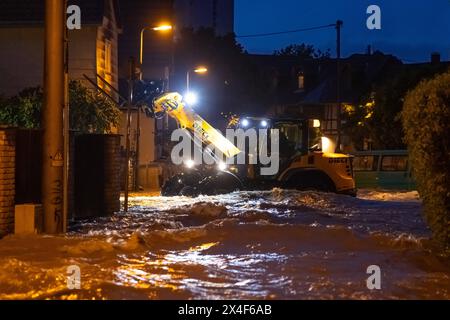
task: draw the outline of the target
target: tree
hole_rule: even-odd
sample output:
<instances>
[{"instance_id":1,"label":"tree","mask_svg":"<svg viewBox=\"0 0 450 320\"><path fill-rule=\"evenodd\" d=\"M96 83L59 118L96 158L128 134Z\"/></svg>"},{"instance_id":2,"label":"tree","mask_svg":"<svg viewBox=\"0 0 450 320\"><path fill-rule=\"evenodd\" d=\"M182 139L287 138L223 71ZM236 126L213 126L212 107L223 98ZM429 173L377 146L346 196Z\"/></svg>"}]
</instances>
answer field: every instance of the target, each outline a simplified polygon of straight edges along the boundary
<instances>
[{"instance_id":1,"label":"tree","mask_svg":"<svg viewBox=\"0 0 450 320\"><path fill-rule=\"evenodd\" d=\"M274 55L281 56L290 56L297 57L303 59L319 59L330 58L330 52L329 48L325 53L318 49L315 49L313 45L308 45L303 43L301 44L295 44L289 45L282 49L274 51Z\"/></svg>"},{"instance_id":2,"label":"tree","mask_svg":"<svg viewBox=\"0 0 450 320\"><path fill-rule=\"evenodd\" d=\"M445 74L440 75L431 80L422 81L414 90L410 91L406 97L402 114L402 121L405 134L405 138L409 151L414 175L417 181L419 191L424 204L424 209L426 220L432 231L435 239L450 250L450 125L450 70Z\"/></svg>"},{"instance_id":3,"label":"tree","mask_svg":"<svg viewBox=\"0 0 450 320\"><path fill-rule=\"evenodd\" d=\"M361 149L364 145L364 141L370 141L373 149L401 149L405 148L404 137L404 132L401 124L401 112L403 108L404 99L408 91L413 89L421 80L429 78L445 71L441 65L427 65L410 66L405 65L400 68L389 71L384 74L371 85L362 96L363 97L357 106L343 106L345 124L344 129L354 142L357 149Z\"/></svg>"},{"instance_id":4,"label":"tree","mask_svg":"<svg viewBox=\"0 0 450 320\"><path fill-rule=\"evenodd\" d=\"M120 110L111 102L97 92L90 91L78 81L70 81L69 86L70 118L70 128L85 133L110 133L113 126L118 126L120 117ZM41 87L23 89L17 96L8 99L4 98L0 98L0 124L24 128L40 128L41 112L43 100L43 91Z\"/></svg>"},{"instance_id":5,"label":"tree","mask_svg":"<svg viewBox=\"0 0 450 320\"><path fill-rule=\"evenodd\" d=\"M207 28L201 28L195 31L188 28L182 30L176 44L175 70L176 74L175 89L183 93L186 89L186 72L199 65L204 65L208 67L208 74L197 76L191 73L191 89L199 92L200 100L198 107L202 115L214 123L221 120L220 112L233 112L241 114L245 110L260 110L265 101L264 96L267 92L264 88L256 67L252 64L243 48L236 40L233 34L222 36L215 35L214 30Z\"/></svg>"}]
</instances>

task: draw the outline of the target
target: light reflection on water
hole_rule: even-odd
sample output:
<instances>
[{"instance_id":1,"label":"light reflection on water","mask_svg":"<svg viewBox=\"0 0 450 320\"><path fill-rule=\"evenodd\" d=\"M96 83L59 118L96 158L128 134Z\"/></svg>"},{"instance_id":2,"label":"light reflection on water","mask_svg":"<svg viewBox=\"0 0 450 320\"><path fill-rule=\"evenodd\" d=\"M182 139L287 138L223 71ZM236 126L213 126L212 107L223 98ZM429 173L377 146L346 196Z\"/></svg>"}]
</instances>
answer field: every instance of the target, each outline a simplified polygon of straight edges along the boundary
<instances>
[{"instance_id":1,"label":"light reflection on water","mask_svg":"<svg viewBox=\"0 0 450 320\"><path fill-rule=\"evenodd\" d=\"M120 213L112 217L77 223L67 237L39 237L25 238L9 237L0 241L0 299L190 299L354 299L385 298L415 299L450 299L450 270L448 261L440 257L428 240L429 233L422 220L420 202L413 199L390 202L317 193L274 190L270 192L244 192L221 196L191 199L182 197L164 198L139 197L131 199L132 210L129 214ZM379 265L383 272L382 291L372 292L366 288L366 268L373 264ZM69 291L66 286L66 267L74 264L80 266L82 274L82 290Z\"/></svg>"}]
</instances>

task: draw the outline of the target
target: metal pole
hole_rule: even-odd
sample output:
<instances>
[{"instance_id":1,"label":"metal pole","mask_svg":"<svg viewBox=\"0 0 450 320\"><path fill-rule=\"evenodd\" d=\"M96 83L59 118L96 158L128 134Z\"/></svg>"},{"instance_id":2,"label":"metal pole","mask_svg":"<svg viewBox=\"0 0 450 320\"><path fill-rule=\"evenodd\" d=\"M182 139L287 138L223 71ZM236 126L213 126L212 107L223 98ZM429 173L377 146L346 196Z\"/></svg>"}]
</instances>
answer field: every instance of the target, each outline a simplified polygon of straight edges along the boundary
<instances>
[{"instance_id":1,"label":"metal pole","mask_svg":"<svg viewBox=\"0 0 450 320\"><path fill-rule=\"evenodd\" d=\"M341 130L342 124L341 114L342 110L341 101L341 30L343 23L340 19L336 22L337 38L337 58L336 62L337 66L337 76L336 80L337 84L337 122L337 135L336 152L341 152L341 144L342 134Z\"/></svg>"},{"instance_id":2,"label":"metal pole","mask_svg":"<svg viewBox=\"0 0 450 320\"><path fill-rule=\"evenodd\" d=\"M139 159L140 153L140 133L141 129L140 124L140 116L141 110L139 106L137 108L137 114L136 143L135 165L134 178L134 189L135 191L139 191L139 167L140 163Z\"/></svg>"},{"instance_id":3,"label":"metal pole","mask_svg":"<svg viewBox=\"0 0 450 320\"><path fill-rule=\"evenodd\" d=\"M129 89L127 109L127 113L126 146L126 173L125 180L124 211L128 213L129 184L130 164L130 146L131 116L131 112L133 100L133 88L135 73L135 62L134 58L129 58Z\"/></svg>"},{"instance_id":4,"label":"metal pole","mask_svg":"<svg viewBox=\"0 0 450 320\"><path fill-rule=\"evenodd\" d=\"M44 232L48 234L56 234L63 232L64 220L64 196L63 192L64 180L63 168L64 164L63 108L65 97L64 57L65 19L66 13L65 1L57 0L45 0L45 48L44 71L44 101L42 117L43 141L42 188L42 201L44 217Z\"/></svg>"},{"instance_id":5,"label":"metal pole","mask_svg":"<svg viewBox=\"0 0 450 320\"><path fill-rule=\"evenodd\" d=\"M187 93L191 92L190 91L190 70L188 70L187 73L186 81L187 89Z\"/></svg>"},{"instance_id":6,"label":"metal pole","mask_svg":"<svg viewBox=\"0 0 450 320\"><path fill-rule=\"evenodd\" d=\"M140 80L144 79L143 78L143 69L142 71L143 65L143 59L144 41L144 32L149 28L147 27L145 28L143 28L140 33L140 55L139 59L140 67Z\"/></svg>"},{"instance_id":7,"label":"metal pole","mask_svg":"<svg viewBox=\"0 0 450 320\"><path fill-rule=\"evenodd\" d=\"M162 158L170 158L170 148L169 125L169 117L167 113L165 113L163 119L163 127L162 142L163 146L162 151ZM167 89L168 91L172 90L172 81L175 75L175 44L176 26L174 26L172 32L170 59L171 59L169 68L168 73L168 81Z\"/></svg>"},{"instance_id":8,"label":"metal pole","mask_svg":"<svg viewBox=\"0 0 450 320\"><path fill-rule=\"evenodd\" d=\"M69 180L70 158L70 116L69 93L69 50L68 46L69 42L68 35L68 28L65 28L65 44L64 42L65 50L65 80L64 84L65 88L65 96L63 118L64 116L64 183L64 201L63 222L63 233L67 232L67 223L69 215ZM65 0L65 8L67 4Z\"/></svg>"}]
</instances>

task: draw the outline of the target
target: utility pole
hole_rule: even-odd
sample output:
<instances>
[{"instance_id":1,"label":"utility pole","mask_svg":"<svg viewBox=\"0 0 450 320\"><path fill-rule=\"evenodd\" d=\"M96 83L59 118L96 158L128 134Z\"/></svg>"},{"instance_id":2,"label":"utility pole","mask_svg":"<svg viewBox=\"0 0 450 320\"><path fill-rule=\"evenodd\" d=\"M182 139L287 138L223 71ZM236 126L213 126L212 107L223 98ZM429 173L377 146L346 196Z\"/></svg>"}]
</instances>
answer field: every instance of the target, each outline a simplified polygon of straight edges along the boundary
<instances>
[{"instance_id":1,"label":"utility pole","mask_svg":"<svg viewBox=\"0 0 450 320\"><path fill-rule=\"evenodd\" d=\"M44 73L44 101L42 117L43 138L42 187L42 201L44 217L44 232L48 234L54 234L61 233L64 228L64 197L63 193L64 179L63 169L64 163L63 111L63 107L65 102L64 49L66 21L66 10L65 1L57 0L45 0L45 50Z\"/></svg>"},{"instance_id":2,"label":"utility pole","mask_svg":"<svg viewBox=\"0 0 450 320\"><path fill-rule=\"evenodd\" d=\"M129 184L130 166L130 148L131 143L130 139L131 131L131 115L133 100L133 95L135 75L136 69L135 60L132 56L129 60L129 87L127 109L127 117L126 140L126 174L125 178L124 211L128 213Z\"/></svg>"},{"instance_id":3,"label":"utility pole","mask_svg":"<svg viewBox=\"0 0 450 320\"><path fill-rule=\"evenodd\" d=\"M63 232L66 233L67 231L67 225L69 214L69 169L71 164L70 161L70 117L69 94L69 48L68 27L64 28L65 33L64 50L64 57L65 61L64 66L64 87L65 91L64 98L64 108L63 113L64 125L64 157L64 165L63 167L64 175L63 204L64 202L63 213ZM67 6L67 1L63 1L65 2L65 9Z\"/></svg>"},{"instance_id":4,"label":"utility pole","mask_svg":"<svg viewBox=\"0 0 450 320\"><path fill-rule=\"evenodd\" d=\"M342 126L342 119L341 114L342 110L341 101L341 29L343 25L343 21L337 19L336 23L337 37L337 57L336 61L337 67L337 75L336 79L337 85L337 97L336 95L337 101L337 135L336 152L341 152Z\"/></svg>"}]
</instances>

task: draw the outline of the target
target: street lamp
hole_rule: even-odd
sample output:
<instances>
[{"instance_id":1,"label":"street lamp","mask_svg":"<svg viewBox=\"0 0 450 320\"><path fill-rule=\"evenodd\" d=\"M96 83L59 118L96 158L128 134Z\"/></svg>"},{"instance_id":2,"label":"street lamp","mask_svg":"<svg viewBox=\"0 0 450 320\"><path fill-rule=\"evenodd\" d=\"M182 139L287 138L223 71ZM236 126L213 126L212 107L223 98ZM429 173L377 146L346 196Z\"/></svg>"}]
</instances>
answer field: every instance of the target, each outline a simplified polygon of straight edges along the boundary
<instances>
[{"instance_id":1,"label":"street lamp","mask_svg":"<svg viewBox=\"0 0 450 320\"><path fill-rule=\"evenodd\" d=\"M186 80L187 94L189 94L190 90L190 74L192 71L198 74L204 74L208 72L208 70L206 67L200 66L196 68L192 70L193 69L189 69L187 72L186 76Z\"/></svg>"},{"instance_id":2,"label":"street lamp","mask_svg":"<svg viewBox=\"0 0 450 320\"><path fill-rule=\"evenodd\" d=\"M166 24L162 24L162 25L156 27L152 27L148 26L143 28L140 33L140 61L139 59L141 71L140 72L140 79L142 80L143 73L142 70L143 59L144 41L144 35L145 31L150 30L158 32L165 32L172 31L173 27L170 25Z\"/></svg>"},{"instance_id":3,"label":"street lamp","mask_svg":"<svg viewBox=\"0 0 450 320\"><path fill-rule=\"evenodd\" d=\"M157 32L167 32L172 30L174 28L168 24L162 24L155 27L148 26L141 29L140 36L140 50L139 59L140 69L139 76L140 80L143 80L143 68L142 70L143 62L144 38L145 31L150 30ZM139 191L139 168L140 146L140 135L141 131L140 118L141 109L142 108L138 107L136 121L136 147L134 175L135 179L135 187L136 191ZM129 127L127 127L127 135L129 135Z\"/></svg>"}]
</instances>

